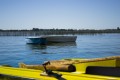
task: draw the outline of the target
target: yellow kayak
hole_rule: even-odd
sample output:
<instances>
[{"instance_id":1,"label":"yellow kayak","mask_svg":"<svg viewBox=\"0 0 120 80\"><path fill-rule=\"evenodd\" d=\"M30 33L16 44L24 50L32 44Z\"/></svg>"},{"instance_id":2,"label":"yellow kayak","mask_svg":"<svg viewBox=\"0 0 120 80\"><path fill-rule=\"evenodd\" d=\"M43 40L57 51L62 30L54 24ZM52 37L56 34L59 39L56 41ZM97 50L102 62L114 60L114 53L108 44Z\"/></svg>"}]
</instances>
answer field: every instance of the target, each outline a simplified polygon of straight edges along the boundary
<instances>
[{"instance_id":1,"label":"yellow kayak","mask_svg":"<svg viewBox=\"0 0 120 80\"><path fill-rule=\"evenodd\" d=\"M62 66L64 65L66 66L62 67L64 69L65 67L65 70L68 69L68 65L74 65L76 69L76 70L72 72L73 71L69 72L57 71L52 70L54 71L49 70L47 66L49 65L47 65L45 66L46 70L46 72L42 72L44 71L41 69L36 69L38 70L32 69L33 68L34 68L33 66L37 66L39 65L25 65L27 66L32 66L32 67L28 67L30 68L23 66L25 67L20 66L21 68L8 67L0 66L0 75L1 73L0 77L3 76L11 76L17 78L15 77L23 78L23 80L120 80L120 57L118 56L116 57L99 58L93 59L67 59L54 61L50 61L50 65L54 65L57 70L59 67L56 68L56 64L57 66L62 65ZM44 64L43 67L44 69ZM61 71L61 66L60 69ZM0 80L2 80L1 78ZM53 69L53 66L52 67Z\"/></svg>"}]
</instances>

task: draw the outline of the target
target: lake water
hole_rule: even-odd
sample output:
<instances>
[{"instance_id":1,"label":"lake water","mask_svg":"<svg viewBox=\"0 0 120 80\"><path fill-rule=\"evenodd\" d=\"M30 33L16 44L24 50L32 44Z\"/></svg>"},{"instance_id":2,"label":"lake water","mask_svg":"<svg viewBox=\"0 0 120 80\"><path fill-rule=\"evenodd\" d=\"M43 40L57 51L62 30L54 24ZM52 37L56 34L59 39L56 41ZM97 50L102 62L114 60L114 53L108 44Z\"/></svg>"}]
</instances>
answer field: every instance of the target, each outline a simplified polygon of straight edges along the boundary
<instances>
[{"instance_id":1,"label":"lake water","mask_svg":"<svg viewBox=\"0 0 120 80\"><path fill-rule=\"evenodd\" d=\"M27 64L41 64L45 61L52 60L57 60L65 58L95 58L111 56L116 56L120 55L120 34L98 34L96 35L77 35L77 38L76 43L61 43L51 44L44 46L46 45L28 45L25 40L26 36L22 37L24 36L14 37L16 36L4 36L0 37L0 65L7 64L16 67L18 67L18 63L21 62L23 62Z\"/></svg>"}]
</instances>

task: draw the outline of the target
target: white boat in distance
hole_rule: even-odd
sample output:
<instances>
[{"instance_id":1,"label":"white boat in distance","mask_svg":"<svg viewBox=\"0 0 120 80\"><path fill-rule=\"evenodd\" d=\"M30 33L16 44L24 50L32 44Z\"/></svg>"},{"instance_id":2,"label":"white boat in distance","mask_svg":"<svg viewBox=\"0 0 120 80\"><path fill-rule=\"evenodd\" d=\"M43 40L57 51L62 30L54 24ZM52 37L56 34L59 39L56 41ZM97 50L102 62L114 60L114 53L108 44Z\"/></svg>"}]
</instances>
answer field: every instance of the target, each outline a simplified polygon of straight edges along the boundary
<instances>
[{"instance_id":1,"label":"white boat in distance","mask_svg":"<svg viewBox=\"0 0 120 80\"><path fill-rule=\"evenodd\" d=\"M27 40L28 38L27 43L34 44L41 44L54 43L58 43L71 42L75 42L77 38L77 36L38 36L40 37L36 36L38 37L31 37L27 38Z\"/></svg>"}]
</instances>

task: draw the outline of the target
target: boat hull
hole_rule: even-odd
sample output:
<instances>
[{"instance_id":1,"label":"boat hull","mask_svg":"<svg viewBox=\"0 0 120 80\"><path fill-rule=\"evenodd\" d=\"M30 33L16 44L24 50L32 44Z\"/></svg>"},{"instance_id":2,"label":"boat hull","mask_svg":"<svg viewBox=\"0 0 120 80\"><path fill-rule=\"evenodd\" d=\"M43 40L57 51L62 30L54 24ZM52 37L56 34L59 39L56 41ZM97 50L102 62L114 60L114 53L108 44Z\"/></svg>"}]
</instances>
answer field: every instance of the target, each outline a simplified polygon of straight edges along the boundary
<instances>
[{"instance_id":1,"label":"boat hull","mask_svg":"<svg viewBox=\"0 0 120 80\"><path fill-rule=\"evenodd\" d=\"M76 71L74 72L63 72L59 71L59 75L60 74L62 74L61 79L58 79L57 77L49 75L40 75L44 72L41 70L30 69L22 68L6 67L0 66L0 74L8 75L17 77L28 78L33 80L120 80L120 57L106 57L108 58L88 59L69 59L53 61L50 62L50 65L56 65L54 64L58 65L63 64L61 65L67 64L71 64L75 65L76 69ZM58 73L58 71L52 71L56 74ZM113 74L115 75L112 75Z\"/></svg>"},{"instance_id":2,"label":"boat hull","mask_svg":"<svg viewBox=\"0 0 120 80\"><path fill-rule=\"evenodd\" d=\"M25 39L27 40L27 42L26 40L27 44L46 44L47 43L46 38L42 38L38 37L35 38L33 37Z\"/></svg>"},{"instance_id":3,"label":"boat hull","mask_svg":"<svg viewBox=\"0 0 120 80\"><path fill-rule=\"evenodd\" d=\"M62 43L71 42L75 42L77 37L78 36L42 36L38 37L30 37L26 39L26 42L29 44L41 44L54 43Z\"/></svg>"},{"instance_id":4,"label":"boat hull","mask_svg":"<svg viewBox=\"0 0 120 80\"><path fill-rule=\"evenodd\" d=\"M56 43L65 42L75 42L77 37L78 36L46 36L47 41L50 42L58 42Z\"/></svg>"},{"instance_id":5,"label":"boat hull","mask_svg":"<svg viewBox=\"0 0 120 80\"><path fill-rule=\"evenodd\" d=\"M58 43L65 42L75 42L77 37L78 36L46 36L47 41L50 42L54 42Z\"/></svg>"},{"instance_id":6,"label":"boat hull","mask_svg":"<svg viewBox=\"0 0 120 80\"><path fill-rule=\"evenodd\" d=\"M35 80L120 80L120 77L105 76L96 75L92 75L79 72L71 72L73 73L69 72L71 73L67 72L59 72L61 75L62 73L62 75L61 79L58 79L54 77L45 75L39 75L44 72L40 70L26 69L19 68L5 67L1 67L0 65L0 74L5 74L6 75L18 77L26 78L28 78L24 80L30 80L28 79ZM57 73L56 71L55 73Z\"/></svg>"}]
</instances>

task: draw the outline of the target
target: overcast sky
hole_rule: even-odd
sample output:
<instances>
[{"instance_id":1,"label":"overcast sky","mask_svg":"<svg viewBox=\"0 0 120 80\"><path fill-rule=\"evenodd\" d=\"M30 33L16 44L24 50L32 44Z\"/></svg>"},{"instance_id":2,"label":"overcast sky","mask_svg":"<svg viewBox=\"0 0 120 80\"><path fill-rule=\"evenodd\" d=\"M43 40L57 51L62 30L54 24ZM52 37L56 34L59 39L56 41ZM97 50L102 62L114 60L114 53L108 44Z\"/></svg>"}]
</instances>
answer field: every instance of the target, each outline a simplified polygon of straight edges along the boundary
<instances>
[{"instance_id":1,"label":"overcast sky","mask_svg":"<svg viewBox=\"0 0 120 80\"><path fill-rule=\"evenodd\" d=\"M31 29L33 28L48 29L56 28L61 29L111 29L115 28L120 27L120 0L0 0L0 29Z\"/></svg>"}]
</instances>

